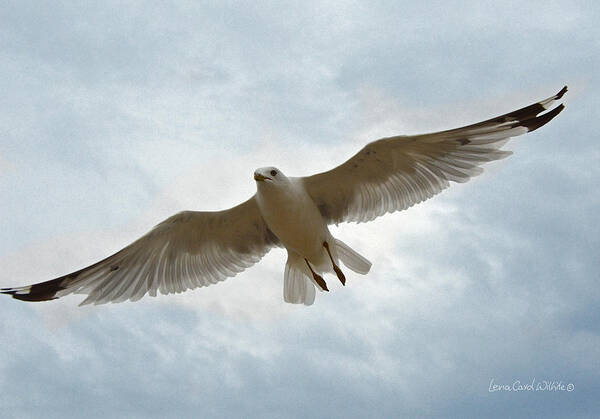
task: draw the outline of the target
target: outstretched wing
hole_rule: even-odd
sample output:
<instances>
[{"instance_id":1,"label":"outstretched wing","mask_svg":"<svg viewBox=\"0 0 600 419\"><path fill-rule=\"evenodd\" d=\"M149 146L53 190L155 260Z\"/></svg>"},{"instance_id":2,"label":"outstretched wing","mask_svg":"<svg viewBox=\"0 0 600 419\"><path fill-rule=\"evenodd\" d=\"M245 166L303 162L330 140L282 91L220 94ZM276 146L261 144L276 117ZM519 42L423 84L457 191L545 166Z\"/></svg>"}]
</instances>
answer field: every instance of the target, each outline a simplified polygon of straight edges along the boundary
<instances>
[{"instance_id":1,"label":"outstretched wing","mask_svg":"<svg viewBox=\"0 0 600 419\"><path fill-rule=\"evenodd\" d=\"M301 179L306 189L320 210L321 214L330 224L348 221L366 222L386 213L405 209L437 194L449 186L449 181L464 182L484 171L480 166L484 163L506 157L513 152L500 150L509 138L535 130L550 121L565 108L562 104L547 112L567 91L566 85L559 93L547 99L510 113L475 124L455 129L422 135L389 137L372 142L343 164L331 170Z\"/></svg>"},{"instance_id":2,"label":"outstretched wing","mask_svg":"<svg viewBox=\"0 0 600 419\"><path fill-rule=\"evenodd\" d=\"M52 280L25 287L1 289L2 293L10 294L15 298L26 301L45 301L73 293L89 294L81 304L119 302L127 300L136 301L148 293L155 297L158 290L163 294L183 292L188 289L210 285L231 277L256 263L273 247L279 245L279 241L267 227L259 211L254 196L247 201L230 209L217 212L204 212L184 211L165 220L135 242L109 257L86 268Z\"/></svg>"}]
</instances>

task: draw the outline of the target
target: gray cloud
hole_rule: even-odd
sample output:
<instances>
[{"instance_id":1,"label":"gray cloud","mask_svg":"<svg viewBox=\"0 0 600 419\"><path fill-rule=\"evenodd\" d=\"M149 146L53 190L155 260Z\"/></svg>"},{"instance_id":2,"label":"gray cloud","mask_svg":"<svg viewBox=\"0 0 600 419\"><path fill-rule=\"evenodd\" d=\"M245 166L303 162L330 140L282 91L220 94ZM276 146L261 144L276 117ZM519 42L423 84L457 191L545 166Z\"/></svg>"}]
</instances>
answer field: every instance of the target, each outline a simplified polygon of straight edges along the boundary
<instances>
[{"instance_id":1,"label":"gray cloud","mask_svg":"<svg viewBox=\"0 0 600 419\"><path fill-rule=\"evenodd\" d=\"M184 208L215 209L234 204L252 193L250 174L255 167L273 163L294 174L310 173L340 163L367 141L385 135L443 129L493 116L547 96L569 82L566 111L544 128L508 144L516 155L488 167L485 174L466 185L457 185L431 201L365 225L342 225L334 233L374 261L369 277L350 277L347 288L336 284L310 308L286 306L281 300L283 252L272 252L261 264L222 284L179 296L165 296L132 304L77 308L80 296L35 306L5 299L0 307L0 406L12 417L200 417L395 417L399 416L490 417L597 417L599 344L598 231L596 88L592 70L597 67L598 9L583 2L488 5L443 2L434 6L392 2L331 4L324 2L283 6L270 4L134 3L84 7L10 1L2 11L0 130L0 182L2 286L19 285L65 273L118 249L171 213ZM488 393L490 379L503 384L534 379L574 382L574 392Z\"/></svg>"}]
</instances>

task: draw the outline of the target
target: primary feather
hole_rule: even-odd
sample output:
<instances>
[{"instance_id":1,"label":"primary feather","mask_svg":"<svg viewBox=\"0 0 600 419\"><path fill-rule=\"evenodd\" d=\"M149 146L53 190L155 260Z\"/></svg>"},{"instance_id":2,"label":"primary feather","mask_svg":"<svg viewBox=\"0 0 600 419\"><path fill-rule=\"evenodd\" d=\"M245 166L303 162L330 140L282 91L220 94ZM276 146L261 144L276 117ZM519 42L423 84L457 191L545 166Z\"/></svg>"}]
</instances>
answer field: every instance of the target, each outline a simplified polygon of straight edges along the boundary
<instances>
[{"instance_id":1,"label":"primary feather","mask_svg":"<svg viewBox=\"0 0 600 419\"><path fill-rule=\"evenodd\" d=\"M260 214L253 196L246 202L227 210L215 212L183 211L165 220L135 242L109 257L89 267L55 279L26 287L3 289L3 293L12 294L14 298L26 301L45 301L73 293L81 293L89 295L81 304L115 302L128 300L136 301L148 293L155 297L159 291L163 294L179 293L189 289L211 285L233 276L256 263L273 247L279 245L277 238L270 232Z\"/></svg>"},{"instance_id":2,"label":"primary feather","mask_svg":"<svg viewBox=\"0 0 600 419\"><path fill-rule=\"evenodd\" d=\"M303 178L306 188L324 217L330 224L350 221L365 222L387 213L405 209L434 196L449 186L449 182L465 182L483 171L481 164L509 156L513 152L500 150L508 139L534 130L547 123L565 108L563 104L544 114L567 90L565 86L559 93L537 103L507 114L465 127L422 135L389 137L372 142L343 164L329 171Z\"/></svg>"}]
</instances>

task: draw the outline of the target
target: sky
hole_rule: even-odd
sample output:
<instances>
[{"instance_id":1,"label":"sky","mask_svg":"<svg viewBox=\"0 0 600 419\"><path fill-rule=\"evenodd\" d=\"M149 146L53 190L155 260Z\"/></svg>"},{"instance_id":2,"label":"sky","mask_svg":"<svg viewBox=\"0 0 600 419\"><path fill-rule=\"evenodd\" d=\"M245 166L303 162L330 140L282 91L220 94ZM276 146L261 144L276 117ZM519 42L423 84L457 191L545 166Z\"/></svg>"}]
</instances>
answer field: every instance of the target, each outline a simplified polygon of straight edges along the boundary
<instances>
[{"instance_id":1,"label":"sky","mask_svg":"<svg viewBox=\"0 0 600 419\"><path fill-rule=\"evenodd\" d=\"M567 83L566 110L545 127L507 143L514 156L485 166L485 172L468 183L454 186L429 201L368 223L333 226L331 232L374 263L366 277L346 271L346 288L329 276L330 293L319 293L313 307L284 304L282 295L285 252L275 248L256 266L220 284L179 295L146 297L138 302L79 307L81 294L45 303L25 303L7 298L0 299L0 405L3 417L232 417L264 418L463 417L600 417L600 258L598 132L599 5L590 1L472 2L361 1L337 2L110 2L97 3L4 1L0 10L0 262L2 288L44 281L84 267L124 247L167 217L181 210L217 210L231 207L254 194L253 170L273 164L291 176L308 175L342 163L368 142L386 136L427 132L457 127L505 113L547 97ZM493 391L494 387L533 383L542 391ZM550 381L573 390L542 390Z\"/></svg>"}]
</instances>

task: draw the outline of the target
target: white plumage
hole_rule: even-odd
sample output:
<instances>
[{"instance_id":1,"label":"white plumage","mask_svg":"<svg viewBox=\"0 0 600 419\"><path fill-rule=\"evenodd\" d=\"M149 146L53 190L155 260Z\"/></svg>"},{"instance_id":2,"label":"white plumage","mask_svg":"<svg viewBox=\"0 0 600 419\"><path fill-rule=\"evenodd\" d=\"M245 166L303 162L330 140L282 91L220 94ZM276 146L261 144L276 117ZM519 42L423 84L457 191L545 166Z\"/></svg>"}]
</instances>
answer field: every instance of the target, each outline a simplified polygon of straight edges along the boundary
<instances>
[{"instance_id":1,"label":"white plumage","mask_svg":"<svg viewBox=\"0 0 600 419\"><path fill-rule=\"evenodd\" d=\"M315 289L328 290L322 274L333 271L345 285L345 277L339 267L340 261L348 268L360 274L367 274L371 266L368 260L331 235L327 225L350 221L365 222L387 213L405 209L437 194L449 186L449 182L464 182L482 172L481 164L508 156L512 153L501 149L508 139L536 129L550 121L565 108L562 104L548 111L567 92L565 86L559 93L525 108L469 126L430 134L384 138L370 143L345 163L329 171L311 176L297 178L287 177L276 167L259 168L254 174L258 192L250 199L231 209L215 212L184 211L165 220L135 242L100 262L62 277L25 287L5 288L0 291L26 301L46 301L74 293L88 294L82 304L135 301L146 295L177 293L193 288L211 285L235 275L256 263L274 246L285 247L288 253L284 274L284 301L311 305L315 299Z\"/></svg>"}]
</instances>

